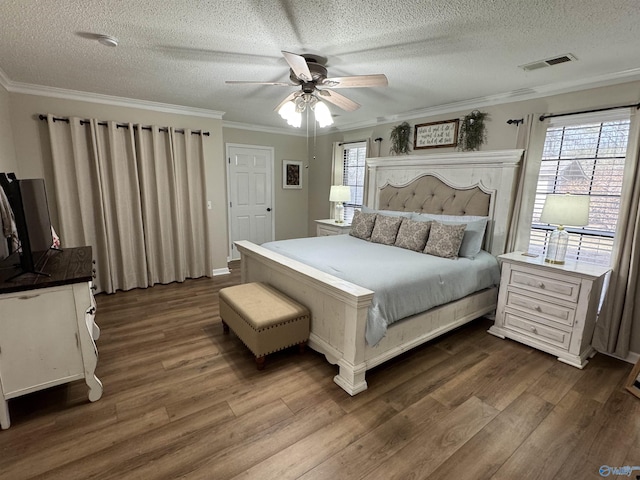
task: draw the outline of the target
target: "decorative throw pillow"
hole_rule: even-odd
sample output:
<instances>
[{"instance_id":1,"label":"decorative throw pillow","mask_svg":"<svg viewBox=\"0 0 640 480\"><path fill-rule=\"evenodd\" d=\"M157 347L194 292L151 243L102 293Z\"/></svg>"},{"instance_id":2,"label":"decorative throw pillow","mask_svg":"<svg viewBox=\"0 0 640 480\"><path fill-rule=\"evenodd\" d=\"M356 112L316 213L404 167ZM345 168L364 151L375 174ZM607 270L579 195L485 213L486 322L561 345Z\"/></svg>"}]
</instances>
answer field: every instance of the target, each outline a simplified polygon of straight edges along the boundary
<instances>
[{"instance_id":1,"label":"decorative throw pillow","mask_svg":"<svg viewBox=\"0 0 640 480\"><path fill-rule=\"evenodd\" d=\"M375 243L379 243L387 245L394 245L398 231L404 217L381 215L377 213L374 227L371 236L371 241Z\"/></svg>"},{"instance_id":2,"label":"decorative throw pillow","mask_svg":"<svg viewBox=\"0 0 640 480\"><path fill-rule=\"evenodd\" d=\"M376 219L376 214L372 213L364 213L358 210L356 210L353 217L349 234L357 238L366 240L370 240Z\"/></svg>"},{"instance_id":3,"label":"decorative throw pillow","mask_svg":"<svg viewBox=\"0 0 640 480\"><path fill-rule=\"evenodd\" d=\"M425 253L445 258L456 258L460 249L466 226L465 224L454 225L438 223L434 221L431 226L431 230L423 253Z\"/></svg>"},{"instance_id":4,"label":"decorative throw pillow","mask_svg":"<svg viewBox=\"0 0 640 480\"><path fill-rule=\"evenodd\" d=\"M395 242L395 246L420 252L424 250L428 238L431 225L431 222L414 221L407 218L403 218Z\"/></svg>"},{"instance_id":5,"label":"decorative throw pillow","mask_svg":"<svg viewBox=\"0 0 640 480\"><path fill-rule=\"evenodd\" d=\"M484 239L485 232L488 221L488 217L484 216L465 216L426 214L414 214L411 218L416 221L437 221L444 224L466 224L466 228L461 247L458 253L459 257L474 258L480 252Z\"/></svg>"}]
</instances>

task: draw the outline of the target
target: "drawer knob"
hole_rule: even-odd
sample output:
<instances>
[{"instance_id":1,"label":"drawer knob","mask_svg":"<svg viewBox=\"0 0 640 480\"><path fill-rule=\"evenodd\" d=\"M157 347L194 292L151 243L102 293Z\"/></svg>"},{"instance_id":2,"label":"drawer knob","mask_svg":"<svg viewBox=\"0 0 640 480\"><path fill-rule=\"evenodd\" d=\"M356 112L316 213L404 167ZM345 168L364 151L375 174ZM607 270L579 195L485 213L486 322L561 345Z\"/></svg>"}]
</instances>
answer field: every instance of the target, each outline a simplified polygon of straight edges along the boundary
<instances>
[{"instance_id":1,"label":"drawer knob","mask_svg":"<svg viewBox=\"0 0 640 480\"><path fill-rule=\"evenodd\" d=\"M531 331L532 333L536 333L537 335L537 331L536 327L531 327Z\"/></svg>"},{"instance_id":2,"label":"drawer knob","mask_svg":"<svg viewBox=\"0 0 640 480\"><path fill-rule=\"evenodd\" d=\"M534 310L538 311L536 312L541 312L542 309L541 308L539 305L536 305L534 308Z\"/></svg>"},{"instance_id":3,"label":"drawer knob","mask_svg":"<svg viewBox=\"0 0 640 480\"><path fill-rule=\"evenodd\" d=\"M542 282L538 282L537 286L542 289L546 288L545 287L544 283Z\"/></svg>"}]
</instances>

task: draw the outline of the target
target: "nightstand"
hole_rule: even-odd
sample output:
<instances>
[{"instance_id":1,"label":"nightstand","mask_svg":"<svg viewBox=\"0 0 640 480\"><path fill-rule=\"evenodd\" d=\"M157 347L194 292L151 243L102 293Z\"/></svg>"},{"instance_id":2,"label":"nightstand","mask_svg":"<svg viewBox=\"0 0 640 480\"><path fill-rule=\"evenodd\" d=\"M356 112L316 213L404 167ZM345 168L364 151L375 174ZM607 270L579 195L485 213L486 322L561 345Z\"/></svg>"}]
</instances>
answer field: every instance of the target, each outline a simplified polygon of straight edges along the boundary
<instances>
[{"instance_id":1,"label":"nightstand","mask_svg":"<svg viewBox=\"0 0 640 480\"><path fill-rule=\"evenodd\" d=\"M488 332L499 337L515 340L556 356L560 361L582 369L596 352L590 345L595 325L604 280L609 268L566 261L564 265L545 264L543 256L531 257L515 252L498 256L501 263L501 279L495 323Z\"/></svg>"},{"instance_id":2,"label":"nightstand","mask_svg":"<svg viewBox=\"0 0 640 480\"><path fill-rule=\"evenodd\" d=\"M316 236L326 236L333 235L348 234L351 227L351 223L337 223L332 219L324 219L320 220L315 220L317 227L317 232Z\"/></svg>"}]
</instances>

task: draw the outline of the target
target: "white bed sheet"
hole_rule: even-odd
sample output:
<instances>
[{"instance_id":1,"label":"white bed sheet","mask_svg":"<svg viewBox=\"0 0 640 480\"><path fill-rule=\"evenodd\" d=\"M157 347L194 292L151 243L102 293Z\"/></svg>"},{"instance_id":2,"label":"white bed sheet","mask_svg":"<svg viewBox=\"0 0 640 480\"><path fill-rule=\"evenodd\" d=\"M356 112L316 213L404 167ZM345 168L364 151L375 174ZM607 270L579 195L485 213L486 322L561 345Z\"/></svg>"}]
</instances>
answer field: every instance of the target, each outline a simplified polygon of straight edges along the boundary
<instances>
[{"instance_id":1,"label":"white bed sheet","mask_svg":"<svg viewBox=\"0 0 640 480\"><path fill-rule=\"evenodd\" d=\"M263 247L299 261L325 272L373 291L374 295L368 314L366 340L370 346L375 346L384 336L389 325L404 318L456 300L475 292L499 284L500 272L496 257L482 250L474 259L464 258L446 259L397 247L368 242L349 235L335 235L266 242Z\"/></svg>"}]
</instances>

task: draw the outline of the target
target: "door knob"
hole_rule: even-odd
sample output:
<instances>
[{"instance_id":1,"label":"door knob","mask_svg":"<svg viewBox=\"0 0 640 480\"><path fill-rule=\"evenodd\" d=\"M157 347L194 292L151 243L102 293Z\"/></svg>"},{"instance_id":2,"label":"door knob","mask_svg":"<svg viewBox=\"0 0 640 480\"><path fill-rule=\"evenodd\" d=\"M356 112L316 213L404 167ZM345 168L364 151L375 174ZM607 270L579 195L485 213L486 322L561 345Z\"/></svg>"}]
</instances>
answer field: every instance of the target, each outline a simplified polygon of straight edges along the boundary
<instances>
[{"instance_id":1,"label":"door knob","mask_svg":"<svg viewBox=\"0 0 640 480\"><path fill-rule=\"evenodd\" d=\"M270 212L271 210L271 208L267 208L267 211Z\"/></svg>"}]
</instances>

